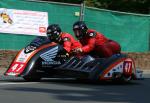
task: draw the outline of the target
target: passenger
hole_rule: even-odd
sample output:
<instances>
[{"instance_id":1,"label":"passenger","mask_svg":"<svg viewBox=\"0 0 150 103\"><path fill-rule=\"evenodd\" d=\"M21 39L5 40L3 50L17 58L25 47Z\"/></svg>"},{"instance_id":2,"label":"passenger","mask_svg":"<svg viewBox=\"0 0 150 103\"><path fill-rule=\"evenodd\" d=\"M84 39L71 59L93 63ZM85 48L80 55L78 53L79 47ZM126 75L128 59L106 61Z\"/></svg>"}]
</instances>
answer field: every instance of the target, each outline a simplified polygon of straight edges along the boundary
<instances>
[{"instance_id":1,"label":"passenger","mask_svg":"<svg viewBox=\"0 0 150 103\"><path fill-rule=\"evenodd\" d=\"M111 40L107 38L102 34L96 31L97 30L88 29L88 28L84 22L82 21L78 21L73 24L73 30L75 35L78 39L82 45L82 46L83 47L74 49L74 52L79 53L87 54L91 53L93 56L104 57L109 57L113 55L113 54L117 54L121 52L121 48L119 44L115 41Z\"/></svg>"}]
</instances>

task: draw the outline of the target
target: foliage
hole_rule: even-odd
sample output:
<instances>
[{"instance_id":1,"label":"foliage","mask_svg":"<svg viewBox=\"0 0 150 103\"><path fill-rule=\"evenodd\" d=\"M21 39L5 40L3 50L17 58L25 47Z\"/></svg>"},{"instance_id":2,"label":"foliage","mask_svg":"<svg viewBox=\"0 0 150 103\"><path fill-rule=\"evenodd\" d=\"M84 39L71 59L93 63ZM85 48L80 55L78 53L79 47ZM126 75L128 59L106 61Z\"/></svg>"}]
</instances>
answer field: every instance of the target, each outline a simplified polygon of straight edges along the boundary
<instances>
[{"instance_id":1,"label":"foliage","mask_svg":"<svg viewBox=\"0 0 150 103\"><path fill-rule=\"evenodd\" d=\"M103 9L106 9L119 11L128 12L138 13L149 14L150 12L150 0L85 0L85 2L86 6L95 7ZM62 2L69 3L82 3L80 2L84 0L45 0L48 1Z\"/></svg>"},{"instance_id":2,"label":"foliage","mask_svg":"<svg viewBox=\"0 0 150 103\"><path fill-rule=\"evenodd\" d=\"M117 10L117 11L130 12L138 13L149 14L150 12L150 0L86 0L85 3L86 1L86 5L95 7L104 9Z\"/></svg>"}]
</instances>

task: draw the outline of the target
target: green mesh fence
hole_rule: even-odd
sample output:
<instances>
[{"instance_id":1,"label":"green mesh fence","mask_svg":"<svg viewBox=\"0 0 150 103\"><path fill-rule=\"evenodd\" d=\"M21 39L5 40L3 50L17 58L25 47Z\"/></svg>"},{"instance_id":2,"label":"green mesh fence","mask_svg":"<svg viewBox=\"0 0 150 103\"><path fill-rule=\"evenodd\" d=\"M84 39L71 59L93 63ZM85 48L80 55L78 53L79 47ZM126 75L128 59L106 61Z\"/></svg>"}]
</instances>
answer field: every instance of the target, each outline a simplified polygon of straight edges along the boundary
<instances>
[{"instance_id":1,"label":"green mesh fence","mask_svg":"<svg viewBox=\"0 0 150 103\"><path fill-rule=\"evenodd\" d=\"M145 52L150 50L150 16L146 15L139 15L123 13L111 11L102 10L90 8L86 8L85 11L84 19L87 24L89 28L93 28L107 36L109 38L117 41L121 44L122 48L122 51L133 52ZM0 0L0 8L16 9L21 10L26 10L41 11L48 12L49 24L53 23L57 23L61 25L62 30L70 33L73 34L72 28L72 24L76 21L79 20L79 16L75 16L75 12L79 12L80 10L80 6L61 4L42 2L31 2L23 0ZM1 41L0 49L20 49L23 47L32 40L35 36L19 35L15 35L0 33L0 43Z\"/></svg>"},{"instance_id":2,"label":"green mesh fence","mask_svg":"<svg viewBox=\"0 0 150 103\"><path fill-rule=\"evenodd\" d=\"M123 51L134 52L138 51L139 52L148 51L150 46L150 16L144 15L139 15L122 13L110 11L102 10L100 10L86 9L85 17L85 20L90 27L95 29L102 33L108 37L119 42L121 44L122 48Z\"/></svg>"}]
</instances>

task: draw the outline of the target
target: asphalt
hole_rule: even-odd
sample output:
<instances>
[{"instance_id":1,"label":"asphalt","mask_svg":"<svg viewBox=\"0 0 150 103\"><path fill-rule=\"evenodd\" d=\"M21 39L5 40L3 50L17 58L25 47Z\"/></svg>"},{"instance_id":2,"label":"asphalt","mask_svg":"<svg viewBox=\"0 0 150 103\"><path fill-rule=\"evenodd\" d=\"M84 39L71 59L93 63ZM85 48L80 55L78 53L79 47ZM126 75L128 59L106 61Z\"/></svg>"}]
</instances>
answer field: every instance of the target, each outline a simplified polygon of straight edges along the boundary
<instances>
[{"instance_id":1,"label":"asphalt","mask_svg":"<svg viewBox=\"0 0 150 103\"><path fill-rule=\"evenodd\" d=\"M143 80L132 81L131 83L119 84L111 83L91 82L93 83L83 81L83 82L73 80L55 79L43 80L39 82L26 82L22 79L13 79L8 77L3 78L0 78L0 103L150 103L149 94L150 96L150 79L148 78L147 78Z\"/></svg>"},{"instance_id":2,"label":"asphalt","mask_svg":"<svg viewBox=\"0 0 150 103\"><path fill-rule=\"evenodd\" d=\"M4 76L3 73L7 70L5 69L4 68L0 70L0 103L52 103L150 103L149 94L150 96L150 71L148 70L143 70L144 78L146 79L142 80L132 81L132 82L123 84L97 82L78 81L70 79L61 79L57 78L49 79L43 79L42 81L38 82L26 82L23 78L19 77Z\"/></svg>"}]
</instances>

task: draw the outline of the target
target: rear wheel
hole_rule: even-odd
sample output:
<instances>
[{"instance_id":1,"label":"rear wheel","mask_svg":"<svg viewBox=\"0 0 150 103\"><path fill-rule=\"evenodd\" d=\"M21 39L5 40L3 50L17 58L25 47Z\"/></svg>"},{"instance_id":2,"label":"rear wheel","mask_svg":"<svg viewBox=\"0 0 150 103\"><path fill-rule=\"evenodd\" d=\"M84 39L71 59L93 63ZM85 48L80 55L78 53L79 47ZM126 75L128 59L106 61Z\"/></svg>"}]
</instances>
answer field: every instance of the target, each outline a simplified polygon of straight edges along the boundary
<instances>
[{"instance_id":1,"label":"rear wheel","mask_svg":"<svg viewBox=\"0 0 150 103\"><path fill-rule=\"evenodd\" d=\"M113 72L113 81L118 82L128 82L132 79L132 75L129 75L127 76L119 72L115 72L114 74Z\"/></svg>"},{"instance_id":2,"label":"rear wheel","mask_svg":"<svg viewBox=\"0 0 150 103\"><path fill-rule=\"evenodd\" d=\"M132 76L128 76L122 75L120 79L124 82L129 82L132 78Z\"/></svg>"}]
</instances>

